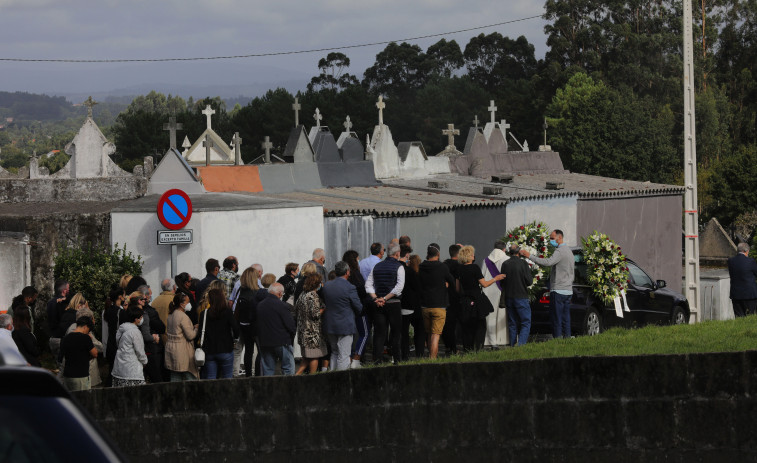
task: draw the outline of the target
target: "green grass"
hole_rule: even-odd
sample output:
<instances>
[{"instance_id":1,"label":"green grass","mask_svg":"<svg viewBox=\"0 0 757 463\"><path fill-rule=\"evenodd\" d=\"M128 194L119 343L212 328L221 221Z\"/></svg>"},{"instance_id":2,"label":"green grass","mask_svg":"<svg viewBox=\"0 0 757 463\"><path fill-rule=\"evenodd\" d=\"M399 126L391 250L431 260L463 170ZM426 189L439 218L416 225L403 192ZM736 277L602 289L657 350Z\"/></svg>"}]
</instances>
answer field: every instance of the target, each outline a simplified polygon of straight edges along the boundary
<instances>
[{"instance_id":1,"label":"green grass","mask_svg":"<svg viewBox=\"0 0 757 463\"><path fill-rule=\"evenodd\" d=\"M614 328L594 337L582 336L571 339L561 339L530 343L524 346L440 358L435 360L427 359L415 359L403 364L422 364L440 362L496 362L529 359L586 356L628 356L662 354L676 354L744 351L757 349L757 315L734 320L722 321L711 321L690 325L666 326L649 326L637 329Z\"/></svg>"}]
</instances>

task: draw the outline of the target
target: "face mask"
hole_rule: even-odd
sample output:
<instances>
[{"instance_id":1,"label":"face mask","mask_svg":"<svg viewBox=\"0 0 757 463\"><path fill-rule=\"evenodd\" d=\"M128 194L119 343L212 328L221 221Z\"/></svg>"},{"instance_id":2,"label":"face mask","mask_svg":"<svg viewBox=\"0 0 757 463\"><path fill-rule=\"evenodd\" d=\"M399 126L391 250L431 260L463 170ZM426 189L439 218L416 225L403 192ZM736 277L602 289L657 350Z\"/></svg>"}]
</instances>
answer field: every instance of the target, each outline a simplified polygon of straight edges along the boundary
<instances>
[{"instance_id":1,"label":"face mask","mask_svg":"<svg viewBox=\"0 0 757 463\"><path fill-rule=\"evenodd\" d=\"M141 326L143 324L144 320L143 318L140 318L139 323L138 321L137 326Z\"/></svg>"},{"instance_id":2,"label":"face mask","mask_svg":"<svg viewBox=\"0 0 757 463\"><path fill-rule=\"evenodd\" d=\"M558 247L558 242L557 244L556 240L551 239L549 242L550 245L554 247Z\"/></svg>"},{"instance_id":3,"label":"face mask","mask_svg":"<svg viewBox=\"0 0 757 463\"><path fill-rule=\"evenodd\" d=\"M184 306L184 311L187 312L191 311L192 307L191 303L187 303L185 307Z\"/></svg>"}]
</instances>

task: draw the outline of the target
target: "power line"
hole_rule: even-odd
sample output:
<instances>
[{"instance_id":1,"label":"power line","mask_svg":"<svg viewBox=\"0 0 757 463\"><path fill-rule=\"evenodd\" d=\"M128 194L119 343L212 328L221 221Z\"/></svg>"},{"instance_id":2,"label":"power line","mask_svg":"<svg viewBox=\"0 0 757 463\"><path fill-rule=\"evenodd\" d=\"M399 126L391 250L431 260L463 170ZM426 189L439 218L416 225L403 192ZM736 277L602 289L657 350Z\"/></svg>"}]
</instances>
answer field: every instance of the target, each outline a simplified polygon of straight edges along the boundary
<instances>
[{"instance_id":1,"label":"power line","mask_svg":"<svg viewBox=\"0 0 757 463\"><path fill-rule=\"evenodd\" d=\"M494 27L540 18L541 14L498 23L447 32L426 35L408 38L334 47L291 51L262 53L241 55L218 56L206 57L172 58L140 59L45 59L23 58L0 58L0 61L13 62L45 62L68 63L122 63L145 62L164 62L187 61L217 60L236 59L301 54L359 48L388 44L392 42L406 42L455 34Z\"/></svg>"}]
</instances>

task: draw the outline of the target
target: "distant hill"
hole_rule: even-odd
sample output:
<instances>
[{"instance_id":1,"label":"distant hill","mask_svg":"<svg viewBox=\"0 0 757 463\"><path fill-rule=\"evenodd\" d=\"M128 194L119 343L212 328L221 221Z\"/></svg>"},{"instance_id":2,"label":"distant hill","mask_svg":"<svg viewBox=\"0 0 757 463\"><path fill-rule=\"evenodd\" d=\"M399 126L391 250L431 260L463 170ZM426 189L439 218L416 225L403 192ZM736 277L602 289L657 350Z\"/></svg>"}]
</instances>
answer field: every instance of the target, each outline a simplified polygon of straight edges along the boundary
<instances>
[{"instance_id":1,"label":"distant hill","mask_svg":"<svg viewBox=\"0 0 757 463\"><path fill-rule=\"evenodd\" d=\"M71 103L62 96L53 96L34 94L23 92L4 92L0 91L0 116L3 119L11 117L16 121L30 120L43 121L60 120L77 115Z\"/></svg>"}]
</instances>

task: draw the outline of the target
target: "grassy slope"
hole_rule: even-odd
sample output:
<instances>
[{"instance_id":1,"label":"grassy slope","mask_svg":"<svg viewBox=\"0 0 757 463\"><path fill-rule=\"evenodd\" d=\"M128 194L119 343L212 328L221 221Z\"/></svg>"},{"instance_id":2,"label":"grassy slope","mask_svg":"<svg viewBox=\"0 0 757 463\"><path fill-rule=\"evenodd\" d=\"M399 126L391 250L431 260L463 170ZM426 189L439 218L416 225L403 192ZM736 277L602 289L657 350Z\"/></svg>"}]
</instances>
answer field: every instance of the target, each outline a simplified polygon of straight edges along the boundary
<instances>
[{"instance_id":1,"label":"grassy slope","mask_svg":"<svg viewBox=\"0 0 757 463\"><path fill-rule=\"evenodd\" d=\"M581 356L624 356L658 354L675 354L738 351L752 350L757 349L757 316L751 316L740 319L725 321L711 321L690 325L668 326L650 326L631 330L619 328L612 329L600 335L591 337L582 336L571 339L561 339L528 344L520 347L441 358L437 360L424 359L408 362L412 363L455 362L504 361L528 359Z\"/></svg>"}]
</instances>

